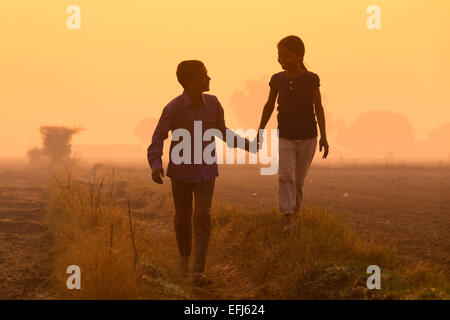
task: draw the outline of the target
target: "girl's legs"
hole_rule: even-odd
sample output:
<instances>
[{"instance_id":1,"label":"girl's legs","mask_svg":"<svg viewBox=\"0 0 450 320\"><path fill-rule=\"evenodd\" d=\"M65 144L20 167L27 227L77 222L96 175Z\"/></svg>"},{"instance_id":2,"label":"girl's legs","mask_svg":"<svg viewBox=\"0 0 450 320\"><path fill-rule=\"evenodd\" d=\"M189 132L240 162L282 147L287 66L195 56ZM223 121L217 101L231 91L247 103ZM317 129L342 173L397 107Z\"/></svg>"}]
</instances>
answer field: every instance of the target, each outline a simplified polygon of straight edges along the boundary
<instances>
[{"instance_id":1,"label":"girl's legs","mask_svg":"<svg viewBox=\"0 0 450 320\"><path fill-rule=\"evenodd\" d=\"M296 145L294 140L279 138L279 168L278 172L279 190L279 208L282 214L293 214L295 209L296 201L295 169L296 161Z\"/></svg>"},{"instance_id":2,"label":"girl's legs","mask_svg":"<svg viewBox=\"0 0 450 320\"><path fill-rule=\"evenodd\" d=\"M284 230L287 231L294 228L294 212L296 204L296 195L295 172L297 153L296 143L295 140L280 138L279 141L279 172L278 170L279 178L279 208L285 219L285 225Z\"/></svg>"},{"instance_id":3,"label":"girl's legs","mask_svg":"<svg viewBox=\"0 0 450 320\"><path fill-rule=\"evenodd\" d=\"M279 210L284 214L285 220L285 230L292 229L295 225L295 214L299 212L303 203L303 188L304 182L311 165L317 146L317 138L293 140L281 138L279 140Z\"/></svg>"},{"instance_id":4,"label":"girl's legs","mask_svg":"<svg viewBox=\"0 0 450 320\"><path fill-rule=\"evenodd\" d=\"M303 188L304 182L311 165L317 146L317 138L308 139L296 140L297 148L297 157L295 173L296 195L296 204L295 208L294 213L298 213L302 207L303 201Z\"/></svg>"}]
</instances>

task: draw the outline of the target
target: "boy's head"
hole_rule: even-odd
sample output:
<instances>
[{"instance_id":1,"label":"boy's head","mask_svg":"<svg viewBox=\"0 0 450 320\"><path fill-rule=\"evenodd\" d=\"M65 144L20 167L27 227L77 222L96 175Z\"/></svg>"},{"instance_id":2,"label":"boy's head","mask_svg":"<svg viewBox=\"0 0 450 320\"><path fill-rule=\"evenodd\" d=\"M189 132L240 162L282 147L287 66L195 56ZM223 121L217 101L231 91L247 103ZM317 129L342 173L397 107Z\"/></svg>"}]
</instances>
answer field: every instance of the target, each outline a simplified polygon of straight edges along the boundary
<instances>
[{"instance_id":1,"label":"boy's head","mask_svg":"<svg viewBox=\"0 0 450 320\"><path fill-rule=\"evenodd\" d=\"M199 92L209 91L209 83L211 79L208 75L206 68L202 62L197 60L187 60L182 62L178 65L176 73L178 80L185 90L194 91L201 91Z\"/></svg>"}]
</instances>

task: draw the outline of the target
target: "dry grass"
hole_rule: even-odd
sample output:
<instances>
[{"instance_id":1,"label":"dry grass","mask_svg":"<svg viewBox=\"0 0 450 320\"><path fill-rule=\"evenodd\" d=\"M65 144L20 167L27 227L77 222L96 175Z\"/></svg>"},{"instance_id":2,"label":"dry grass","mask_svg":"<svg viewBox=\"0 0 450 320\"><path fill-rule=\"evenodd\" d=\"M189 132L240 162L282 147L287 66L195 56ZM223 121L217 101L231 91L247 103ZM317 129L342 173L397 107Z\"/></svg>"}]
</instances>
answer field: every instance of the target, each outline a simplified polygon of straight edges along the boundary
<instances>
[{"instance_id":1,"label":"dry grass","mask_svg":"<svg viewBox=\"0 0 450 320\"><path fill-rule=\"evenodd\" d=\"M53 193L48 218L54 237L54 271L52 279L56 297L72 299L255 299L448 299L450 292L449 281L446 275L435 267L421 263L409 265L396 257L393 251L357 236L338 218L324 211L304 208L299 217L297 232L288 236L281 235L281 217L276 209L243 211L240 207L226 203L213 203L213 229L206 270L215 281L210 289L194 289L188 280L179 276L176 268L177 250L172 227L173 206L168 186L161 188L130 173L121 175L112 167L101 167L90 171L65 170L54 175L52 186ZM373 264L380 266L382 273L382 290L370 290L366 289L367 267ZM72 263L81 267L81 290L67 290L65 269Z\"/></svg>"},{"instance_id":2,"label":"dry grass","mask_svg":"<svg viewBox=\"0 0 450 320\"><path fill-rule=\"evenodd\" d=\"M114 183L115 169L104 171L98 178L96 169L92 182L87 182L76 180L69 171L54 176L53 192L54 196L51 200L48 218L54 234L55 250L54 282L56 291L61 293L61 297L114 299L119 298L137 298L135 290L137 283L137 272L134 265L135 257L133 246L133 241L139 241L139 234L135 233L132 241L130 230L130 220L127 210L118 206L114 202ZM69 275L65 273L66 267L73 264L81 267L82 277L82 289L68 292L65 280Z\"/></svg>"}]
</instances>

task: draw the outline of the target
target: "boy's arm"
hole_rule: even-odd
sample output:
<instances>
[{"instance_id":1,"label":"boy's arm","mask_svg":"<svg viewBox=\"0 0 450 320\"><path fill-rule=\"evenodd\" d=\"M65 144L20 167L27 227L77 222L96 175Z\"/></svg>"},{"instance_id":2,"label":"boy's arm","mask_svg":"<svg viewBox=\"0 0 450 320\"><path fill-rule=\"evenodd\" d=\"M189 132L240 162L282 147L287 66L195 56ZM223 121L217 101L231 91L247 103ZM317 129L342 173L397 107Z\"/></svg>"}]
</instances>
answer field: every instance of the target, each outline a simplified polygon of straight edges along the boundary
<instances>
[{"instance_id":1,"label":"boy's arm","mask_svg":"<svg viewBox=\"0 0 450 320\"><path fill-rule=\"evenodd\" d=\"M152 138L152 142L147 150L147 156L149 164L152 170L152 176L154 181L158 183L162 183L160 175L164 176L164 171L162 167L162 160L164 141L168 137L168 133L172 128L172 123L173 119L170 108L168 105L163 110L153 135Z\"/></svg>"},{"instance_id":2,"label":"boy's arm","mask_svg":"<svg viewBox=\"0 0 450 320\"><path fill-rule=\"evenodd\" d=\"M317 87L313 89L313 97L315 113L317 118L317 121L319 126L320 132L319 151L322 151L322 147L324 147L324 153L323 158L326 158L328 154L329 148L329 146L327 140L325 120L324 109L321 100L321 96L319 87Z\"/></svg>"}]
</instances>

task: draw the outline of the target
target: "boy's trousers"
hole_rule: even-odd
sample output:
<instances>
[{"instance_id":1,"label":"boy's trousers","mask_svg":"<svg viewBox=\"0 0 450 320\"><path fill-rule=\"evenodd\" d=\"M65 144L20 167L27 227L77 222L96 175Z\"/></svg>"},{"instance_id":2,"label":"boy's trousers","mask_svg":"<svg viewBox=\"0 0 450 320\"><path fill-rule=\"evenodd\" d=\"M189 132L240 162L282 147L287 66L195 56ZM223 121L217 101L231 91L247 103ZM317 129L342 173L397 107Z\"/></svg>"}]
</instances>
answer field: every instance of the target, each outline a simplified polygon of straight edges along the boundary
<instances>
[{"instance_id":1,"label":"boy's trousers","mask_svg":"<svg viewBox=\"0 0 450 320\"><path fill-rule=\"evenodd\" d=\"M279 209L284 214L295 214L301 209L303 201L303 188L304 182L314 156L317 145L317 138L290 140L292 139L279 138Z\"/></svg>"},{"instance_id":2,"label":"boy's trousers","mask_svg":"<svg viewBox=\"0 0 450 320\"><path fill-rule=\"evenodd\" d=\"M192 243L192 224L194 231L194 248L195 258L193 272L203 272L205 268L206 257L211 231L211 218L210 211L214 187L215 179L198 183L183 182L183 181L171 178L172 190L175 208L174 224L177 242L180 255L184 257L189 257L191 253ZM193 199L195 199L195 205L193 211Z\"/></svg>"}]
</instances>

